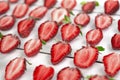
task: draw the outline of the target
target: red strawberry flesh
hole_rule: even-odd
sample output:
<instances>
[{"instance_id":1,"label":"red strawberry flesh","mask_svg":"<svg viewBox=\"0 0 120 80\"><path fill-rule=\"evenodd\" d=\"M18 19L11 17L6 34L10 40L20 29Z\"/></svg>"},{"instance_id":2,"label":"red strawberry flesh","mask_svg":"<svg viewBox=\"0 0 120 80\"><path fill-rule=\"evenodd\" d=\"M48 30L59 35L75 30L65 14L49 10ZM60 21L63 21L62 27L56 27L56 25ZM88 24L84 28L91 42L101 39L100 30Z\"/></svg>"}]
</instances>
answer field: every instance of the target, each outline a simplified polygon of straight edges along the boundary
<instances>
[{"instance_id":1,"label":"red strawberry flesh","mask_svg":"<svg viewBox=\"0 0 120 80\"><path fill-rule=\"evenodd\" d=\"M44 6L48 8L50 8L54 6L56 4L57 0L44 0Z\"/></svg>"},{"instance_id":2,"label":"red strawberry flesh","mask_svg":"<svg viewBox=\"0 0 120 80\"><path fill-rule=\"evenodd\" d=\"M94 75L96 76L92 76L89 80L110 80L105 76L104 76Z\"/></svg>"},{"instance_id":3,"label":"red strawberry flesh","mask_svg":"<svg viewBox=\"0 0 120 80\"><path fill-rule=\"evenodd\" d=\"M30 5L34 4L37 0L24 0L25 4Z\"/></svg>"},{"instance_id":4,"label":"red strawberry flesh","mask_svg":"<svg viewBox=\"0 0 120 80\"><path fill-rule=\"evenodd\" d=\"M0 14L2 14L6 13L9 9L9 3L5 1L0 1ZM4 5L4 6L3 7L3 5Z\"/></svg>"}]
</instances>

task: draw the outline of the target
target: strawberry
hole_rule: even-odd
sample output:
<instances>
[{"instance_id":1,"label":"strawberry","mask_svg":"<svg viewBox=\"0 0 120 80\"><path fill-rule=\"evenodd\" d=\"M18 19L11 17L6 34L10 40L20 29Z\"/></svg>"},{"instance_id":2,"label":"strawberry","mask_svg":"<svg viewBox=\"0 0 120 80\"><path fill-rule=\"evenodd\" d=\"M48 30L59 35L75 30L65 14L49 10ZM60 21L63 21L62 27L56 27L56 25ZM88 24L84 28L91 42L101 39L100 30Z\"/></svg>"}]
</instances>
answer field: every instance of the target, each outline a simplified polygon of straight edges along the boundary
<instances>
[{"instance_id":1,"label":"strawberry","mask_svg":"<svg viewBox=\"0 0 120 80\"><path fill-rule=\"evenodd\" d=\"M53 43L51 50L51 60L52 64L57 64L63 60L71 51L71 47L70 44L62 42L58 42L54 44Z\"/></svg>"},{"instance_id":2,"label":"strawberry","mask_svg":"<svg viewBox=\"0 0 120 80\"><path fill-rule=\"evenodd\" d=\"M120 20L118 20L118 30L120 33Z\"/></svg>"},{"instance_id":3,"label":"strawberry","mask_svg":"<svg viewBox=\"0 0 120 80\"><path fill-rule=\"evenodd\" d=\"M64 8L57 8L53 10L51 14L52 20L58 22L56 23L61 24L64 19L64 16L69 16L69 12Z\"/></svg>"},{"instance_id":4,"label":"strawberry","mask_svg":"<svg viewBox=\"0 0 120 80\"><path fill-rule=\"evenodd\" d=\"M67 41L68 42L72 40L78 36L80 32L80 28L77 26L73 24L66 24L62 26L61 31L62 39L63 41Z\"/></svg>"},{"instance_id":5,"label":"strawberry","mask_svg":"<svg viewBox=\"0 0 120 80\"><path fill-rule=\"evenodd\" d=\"M111 53L111 54L104 56L103 61L105 69L105 72L110 76L115 76L120 69L120 54L115 53Z\"/></svg>"},{"instance_id":6,"label":"strawberry","mask_svg":"<svg viewBox=\"0 0 120 80\"><path fill-rule=\"evenodd\" d=\"M62 0L61 5L62 7L68 9L68 10L72 10L76 5L77 1L76 3L76 0ZM69 5L68 6L68 4L69 4Z\"/></svg>"},{"instance_id":7,"label":"strawberry","mask_svg":"<svg viewBox=\"0 0 120 80\"><path fill-rule=\"evenodd\" d=\"M93 29L89 31L88 31L86 35L87 44L88 43L92 45L95 45L99 43L102 39L103 38L103 34L101 29Z\"/></svg>"},{"instance_id":8,"label":"strawberry","mask_svg":"<svg viewBox=\"0 0 120 80\"><path fill-rule=\"evenodd\" d=\"M18 57L14 59L9 62L6 67L5 74L5 80L16 80L23 75L26 69L26 65L25 60L26 62L25 58Z\"/></svg>"},{"instance_id":9,"label":"strawberry","mask_svg":"<svg viewBox=\"0 0 120 80\"><path fill-rule=\"evenodd\" d=\"M59 72L57 76L57 80L81 80L82 75L81 74L81 73L78 68L64 67L66 68L64 68L60 71Z\"/></svg>"},{"instance_id":10,"label":"strawberry","mask_svg":"<svg viewBox=\"0 0 120 80\"><path fill-rule=\"evenodd\" d=\"M13 11L13 16L17 18L19 18L24 17L28 10L28 5L24 4L20 4L16 5L16 6Z\"/></svg>"},{"instance_id":11,"label":"strawberry","mask_svg":"<svg viewBox=\"0 0 120 80\"><path fill-rule=\"evenodd\" d=\"M26 56L31 57L37 54L41 48L42 46L42 45L41 41L38 39L32 39L28 41L27 41L24 46L24 51L26 55Z\"/></svg>"},{"instance_id":12,"label":"strawberry","mask_svg":"<svg viewBox=\"0 0 120 80\"><path fill-rule=\"evenodd\" d=\"M103 76L95 75L89 78L91 79L88 80L109 80L107 76Z\"/></svg>"},{"instance_id":13,"label":"strawberry","mask_svg":"<svg viewBox=\"0 0 120 80\"><path fill-rule=\"evenodd\" d=\"M117 33L115 34L114 35L111 39L112 48L115 49L120 49L120 34Z\"/></svg>"},{"instance_id":14,"label":"strawberry","mask_svg":"<svg viewBox=\"0 0 120 80\"><path fill-rule=\"evenodd\" d=\"M57 0L44 0L44 6L48 8L50 8L54 6L56 4Z\"/></svg>"},{"instance_id":15,"label":"strawberry","mask_svg":"<svg viewBox=\"0 0 120 80\"><path fill-rule=\"evenodd\" d=\"M81 13L77 14L77 15L74 19L75 24L83 26L85 26L90 22L90 18L88 14L84 13Z\"/></svg>"},{"instance_id":16,"label":"strawberry","mask_svg":"<svg viewBox=\"0 0 120 80\"><path fill-rule=\"evenodd\" d=\"M119 7L119 1L117 0L107 0L106 2L105 0L104 7L104 12L107 14L112 14L118 11Z\"/></svg>"},{"instance_id":17,"label":"strawberry","mask_svg":"<svg viewBox=\"0 0 120 80\"><path fill-rule=\"evenodd\" d=\"M99 14L101 15L97 15L95 18L95 22L96 28L102 29L102 30L109 27L112 23L112 17L108 15L104 14Z\"/></svg>"},{"instance_id":18,"label":"strawberry","mask_svg":"<svg viewBox=\"0 0 120 80\"><path fill-rule=\"evenodd\" d=\"M24 0L25 4L30 5L34 4L34 3L38 1L36 0Z\"/></svg>"},{"instance_id":19,"label":"strawberry","mask_svg":"<svg viewBox=\"0 0 120 80\"><path fill-rule=\"evenodd\" d=\"M14 3L18 2L18 0L9 0L9 2Z\"/></svg>"},{"instance_id":20,"label":"strawberry","mask_svg":"<svg viewBox=\"0 0 120 80\"><path fill-rule=\"evenodd\" d=\"M43 23L42 23L39 28L38 31L39 38L42 40L47 41L54 37L57 33L58 31L58 26L56 22L54 21L47 21Z\"/></svg>"},{"instance_id":21,"label":"strawberry","mask_svg":"<svg viewBox=\"0 0 120 80\"><path fill-rule=\"evenodd\" d=\"M82 68L87 68L93 65L93 62L94 64L98 57L98 49L94 47L88 46L86 47L84 47L79 50L76 51L74 55L74 64L79 67Z\"/></svg>"},{"instance_id":22,"label":"strawberry","mask_svg":"<svg viewBox=\"0 0 120 80\"><path fill-rule=\"evenodd\" d=\"M4 17L0 18L0 30L8 30L12 28L15 22L15 18L12 16L5 15L7 16L2 16Z\"/></svg>"},{"instance_id":23,"label":"strawberry","mask_svg":"<svg viewBox=\"0 0 120 80\"><path fill-rule=\"evenodd\" d=\"M0 1L0 14L2 14L6 13L9 9L9 3L5 1ZM3 5L4 5L4 6L3 7Z\"/></svg>"},{"instance_id":24,"label":"strawberry","mask_svg":"<svg viewBox=\"0 0 120 80\"><path fill-rule=\"evenodd\" d=\"M35 23L35 20L30 18L25 18L27 19L21 20L18 24L18 32L20 36L24 38L28 37L34 27Z\"/></svg>"},{"instance_id":25,"label":"strawberry","mask_svg":"<svg viewBox=\"0 0 120 80\"><path fill-rule=\"evenodd\" d=\"M46 14L48 9L47 8L43 6L40 6L34 9L30 12L29 16L34 18L37 19L41 19L44 15L45 17L45 13Z\"/></svg>"},{"instance_id":26,"label":"strawberry","mask_svg":"<svg viewBox=\"0 0 120 80\"><path fill-rule=\"evenodd\" d=\"M40 65L36 67L33 74L33 80L51 80L54 74L54 69L51 67L47 67L43 65Z\"/></svg>"},{"instance_id":27,"label":"strawberry","mask_svg":"<svg viewBox=\"0 0 120 80\"><path fill-rule=\"evenodd\" d=\"M18 37L11 34L10 34L3 36L0 43L0 52L3 53L7 53L15 49L16 47L17 49L17 47L20 43L20 41ZM9 44L9 45L8 46L8 44Z\"/></svg>"}]
</instances>

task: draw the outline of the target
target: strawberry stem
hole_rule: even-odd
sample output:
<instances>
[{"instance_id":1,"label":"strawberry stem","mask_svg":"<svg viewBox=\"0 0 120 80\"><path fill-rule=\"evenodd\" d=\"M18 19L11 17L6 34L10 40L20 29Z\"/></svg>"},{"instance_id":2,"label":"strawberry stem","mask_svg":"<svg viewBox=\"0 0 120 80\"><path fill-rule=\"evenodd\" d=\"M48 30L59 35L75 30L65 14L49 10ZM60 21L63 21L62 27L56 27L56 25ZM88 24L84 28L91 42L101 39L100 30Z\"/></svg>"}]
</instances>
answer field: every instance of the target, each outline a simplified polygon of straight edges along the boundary
<instances>
[{"instance_id":1,"label":"strawberry stem","mask_svg":"<svg viewBox=\"0 0 120 80\"><path fill-rule=\"evenodd\" d=\"M30 63L26 58L26 62L30 65L32 65L32 63Z\"/></svg>"},{"instance_id":2,"label":"strawberry stem","mask_svg":"<svg viewBox=\"0 0 120 80\"><path fill-rule=\"evenodd\" d=\"M0 38L4 37L3 36L3 35L0 31Z\"/></svg>"}]
</instances>

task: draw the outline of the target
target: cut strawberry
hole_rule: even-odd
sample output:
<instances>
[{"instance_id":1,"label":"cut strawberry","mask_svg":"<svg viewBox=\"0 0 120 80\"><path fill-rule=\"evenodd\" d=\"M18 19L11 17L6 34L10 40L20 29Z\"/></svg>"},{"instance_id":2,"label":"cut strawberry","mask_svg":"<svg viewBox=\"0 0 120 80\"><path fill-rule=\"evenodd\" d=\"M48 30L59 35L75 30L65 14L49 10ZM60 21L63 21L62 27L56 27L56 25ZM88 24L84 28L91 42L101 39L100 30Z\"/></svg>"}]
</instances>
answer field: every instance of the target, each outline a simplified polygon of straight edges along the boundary
<instances>
[{"instance_id":1,"label":"cut strawberry","mask_svg":"<svg viewBox=\"0 0 120 80\"><path fill-rule=\"evenodd\" d=\"M20 36L24 38L29 36L29 35L34 27L35 23L35 20L34 20L30 18L28 19L29 18L23 20L18 23L18 32Z\"/></svg>"},{"instance_id":2,"label":"cut strawberry","mask_svg":"<svg viewBox=\"0 0 120 80\"><path fill-rule=\"evenodd\" d=\"M82 68L87 68L93 65L93 62L94 64L98 57L98 49L94 47L86 46L88 47L84 47L79 50L76 51L74 57L74 64L79 67Z\"/></svg>"},{"instance_id":3,"label":"cut strawberry","mask_svg":"<svg viewBox=\"0 0 120 80\"><path fill-rule=\"evenodd\" d=\"M44 6L48 8L50 8L54 6L56 4L57 0L44 0Z\"/></svg>"},{"instance_id":4,"label":"cut strawberry","mask_svg":"<svg viewBox=\"0 0 120 80\"><path fill-rule=\"evenodd\" d=\"M28 5L24 4L20 4L16 5L15 9L14 7L13 16L15 16L16 18L20 18L25 16L28 10Z\"/></svg>"},{"instance_id":5,"label":"cut strawberry","mask_svg":"<svg viewBox=\"0 0 120 80\"><path fill-rule=\"evenodd\" d=\"M4 17L0 18L0 30L8 30L12 28L15 22L15 18L12 16L5 15L7 16L2 16Z\"/></svg>"},{"instance_id":6,"label":"cut strawberry","mask_svg":"<svg viewBox=\"0 0 120 80\"><path fill-rule=\"evenodd\" d=\"M41 48L42 46L42 45L41 41L38 39L32 39L28 41L27 41L24 46L24 51L26 55L26 56L31 57L37 54Z\"/></svg>"},{"instance_id":7,"label":"cut strawberry","mask_svg":"<svg viewBox=\"0 0 120 80\"><path fill-rule=\"evenodd\" d=\"M105 69L105 72L110 76L115 76L120 69L120 54L115 53L111 53L111 54L104 56L103 61Z\"/></svg>"},{"instance_id":8,"label":"cut strawberry","mask_svg":"<svg viewBox=\"0 0 120 80\"><path fill-rule=\"evenodd\" d=\"M72 10L76 5L76 0L62 0L61 5L62 7L68 9L68 10ZM68 6L68 4L69 4L69 5Z\"/></svg>"},{"instance_id":9,"label":"cut strawberry","mask_svg":"<svg viewBox=\"0 0 120 80\"><path fill-rule=\"evenodd\" d=\"M119 1L117 0L107 0L104 5L104 12L107 14L112 14L118 11L119 7Z\"/></svg>"},{"instance_id":10,"label":"cut strawberry","mask_svg":"<svg viewBox=\"0 0 120 80\"><path fill-rule=\"evenodd\" d=\"M62 42L58 42L58 43L52 45L51 52L51 60L52 64L57 64L63 60L71 51L71 47L70 44Z\"/></svg>"},{"instance_id":11,"label":"cut strawberry","mask_svg":"<svg viewBox=\"0 0 120 80\"><path fill-rule=\"evenodd\" d=\"M47 41L51 39L57 34L58 30L58 26L56 22L52 21L47 21L43 23L42 23L39 28L38 31L39 38L42 40Z\"/></svg>"},{"instance_id":12,"label":"cut strawberry","mask_svg":"<svg viewBox=\"0 0 120 80\"><path fill-rule=\"evenodd\" d=\"M10 34L3 36L0 43L0 52L3 53L7 53L15 49L16 47L17 49L17 47L20 43L20 41L18 37L16 36L11 35L13 34ZM9 45L8 46L8 44L9 44Z\"/></svg>"},{"instance_id":13,"label":"cut strawberry","mask_svg":"<svg viewBox=\"0 0 120 80\"><path fill-rule=\"evenodd\" d=\"M101 15L97 15L95 19L95 24L97 28L102 29L108 28L112 23L112 17L108 15L104 14L99 14Z\"/></svg>"},{"instance_id":14,"label":"cut strawberry","mask_svg":"<svg viewBox=\"0 0 120 80\"><path fill-rule=\"evenodd\" d=\"M38 1L36 0L24 0L25 4L30 5L34 4L34 3Z\"/></svg>"},{"instance_id":15,"label":"cut strawberry","mask_svg":"<svg viewBox=\"0 0 120 80\"><path fill-rule=\"evenodd\" d=\"M75 68L66 67L64 68L59 72L57 76L57 80L81 80L81 76L82 77L80 70L79 72L79 69Z\"/></svg>"},{"instance_id":16,"label":"cut strawberry","mask_svg":"<svg viewBox=\"0 0 120 80\"><path fill-rule=\"evenodd\" d=\"M40 65L36 67L33 74L33 80L51 80L54 74L54 69L51 67L47 67L43 65Z\"/></svg>"},{"instance_id":17,"label":"cut strawberry","mask_svg":"<svg viewBox=\"0 0 120 80\"><path fill-rule=\"evenodd\" d=\"M5 1L0 1L0 14L2 14L6 13L9 9L9 3Z\"/></svg>"},{"instance_id":18,"label":"cut strawberry","mask_svg":"<svg viewBox=\"0 0 120 80\"><path fill-rule=\"evenodd\" d=\"M118 30L120 33L120 20L118 20Z\"/></svg>"},{"instance_id":19,"label":"cut strawberry","mask_svg":"<svg viewBox=\"0 0 120 80\"><path fill-rule=\"evenodd\" d=\"M88 14L84 13L81 13L77 14L78 15L74 18L74 22L78 25L85 26L90 22L90 18Z\"/></svg>"},{"instance_id":20,"label":"cut strawberry","mask_svg":"<svg viewBox=\"0 0 120 80\"><path fill-rule=\"evenodd\" d=\"M89 31L88 31L86 35L87 44L88 43L92 45L95 45L99 43L102 39L103 38L103 34L101 29L93 29Z\"/></svg>"},{"instance_id":21,"label":"cut strawberry","mask_svg":"<svg viewBox=\"0 0 120 80\"><path fill-rule=\"evenodd\" d=\"M20 58L18 57L10 61L6 67L5 74L5 80L16 80L23 75L26 69L26 65L25 60L26 62L25 58Z\"/></svg>"},{"instance_id":22,"label":"cut strawberry","mask_svg":"<svg viewBox=\"0 0 120 80\"><path fill-rule=\"evenodd\" d=\"M106 76L102 76L96 75L94 76L93 76L88 80L108 80L110 79Z\"/></svg>"},{"instance_id":23,"label":"cut strawberry","mask_svg":"<svg viewBox=\"0 0 120 80\"><path fill-rule=\"evenodd\" d=\"M77 26L73 24L66 24L62 26L61 31L62 39L63 41L67 41L68 42L72 40L78 36L80 32L80 28Z\"/></svg>"},{"instance_id":24,"label":"cut strawberry","mask_svg":"<svg viewBox=\"0 0 120 80\"><path fill-rule=\"evenodd\" d=\"M9 0L9 2L14 3L18 2L18 0Z\"/></svg>"},{"instance_id":25,"label":"cut strawberry","mask_svg":"<svg viewBox=\"0 0 120 80\"><path fill-rule=\"evenodd\" d=\"M48 9L46 7L42 6L41 6L39 7L38 7L34 9L30 12L29 16L34 18L37 19L41 19L44 15L45 17L45 13L46 14Z\"/></svg>"}]
</instances>

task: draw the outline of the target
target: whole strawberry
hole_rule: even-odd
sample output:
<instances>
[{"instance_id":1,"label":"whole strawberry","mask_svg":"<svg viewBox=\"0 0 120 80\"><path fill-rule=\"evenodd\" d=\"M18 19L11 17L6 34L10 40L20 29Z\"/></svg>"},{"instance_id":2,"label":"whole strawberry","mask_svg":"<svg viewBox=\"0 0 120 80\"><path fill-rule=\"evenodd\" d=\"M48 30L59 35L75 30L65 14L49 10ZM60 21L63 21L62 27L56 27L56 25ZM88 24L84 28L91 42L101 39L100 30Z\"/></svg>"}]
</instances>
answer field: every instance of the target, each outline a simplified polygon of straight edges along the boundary
<instances>
[{"instance_id":1,"label":"whole strawberry","mask_svg":"<svg viewBox=\"0 0 120 80\"><path fill-rule=\"evenodd\" d=\"M91 77L90 76L89 80L108 80L110 79L106 76L95 75Z\"/></svg>"},{"instance_id":2,"label":"whole strawberry","mask_svg":"<svg viewBox=\"0 0 120 80\"><path fill-rule=\"evenodd\" d=\"M36 0L24 0L25 4L30 5L34 4L34 3L38 1Z\"/></svg>"},{"instance_id":3,"label":"whole strawberry","mask_svg":"<svg viewBox=\"0 0 120 80\"><path fill-rule=\"evenodd\" d=\"M56 4L57 0L44 0L44 6L48 8L50 8L54 6Z\"/></svg>"},{"instance_id":4,"label":"whole strawberry","mask_svg":"<svg viewBox=\"0 0 120 80\"><path fill-rule=\"evenodd\" d=\"M3 14L7 12L8 11L10 7L9 8L9 3L5 1L0 1L0 14Z\"/></svg>"}]
</instances>

